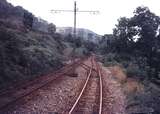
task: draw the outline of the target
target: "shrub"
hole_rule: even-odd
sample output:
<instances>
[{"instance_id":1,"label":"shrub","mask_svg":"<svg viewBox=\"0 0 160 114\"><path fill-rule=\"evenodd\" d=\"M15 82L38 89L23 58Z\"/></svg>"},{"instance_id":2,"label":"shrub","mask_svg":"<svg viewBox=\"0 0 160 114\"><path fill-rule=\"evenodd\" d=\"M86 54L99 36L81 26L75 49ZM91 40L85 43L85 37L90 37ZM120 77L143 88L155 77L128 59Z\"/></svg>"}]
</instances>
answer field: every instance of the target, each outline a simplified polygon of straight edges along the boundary
<instances>
[{"instance_id":1,"label":"shrub","mask_svg":"<svg viewBox=\"0 0 160 114\"><path fill-rule=\"evenodd\" d=\"M56 30L56 26L55 25L51 23L51 24L48 25L48 31L50 34L54 34Z\"/></svg>"},{"instance_id":2,"label":"shrub","mask_svg":"<svg viewBox=\"0 0 160 114\"><path fill-rule=\"evenodd\" d=\"M135 58L131 56L123 54L109 53L106 55L104 55L103 61L104 65L108 67L109 66L116 66L114 65L123 66L121 67L125 68L125 73L126 71L127 76L131 77L135 77L141 79L143 79L147 77L148 76L148 72L149 68L146 64L146 62L145 58Z\"/></svg>"},{"instance_id":3,"label":"shrub","mask_svg":"<svg viewBox=\"0 0 160 114\"><path fill-rule=\"evenodd\" d=\"M54 70L61 67L62 65L62 56L60 52L62 51L61 46L58 41L56 41L53 37L55 36L47 35L35 32L29 32L25 33L17 30L10 29L4 28L6 27L1 27L0 32L0 81L0 85L10 83L14 81L17 81L29 79L39 75L51 71L49 70Z\"/></svg>"},{"instance_id":4,"label":"shrub","mask_svg":"<svg viewBox=\"0 0 160 114\"><path fill-rule=\"evenodd\" d=\"M104 65L108 67L109 66L119 65L119 64L115 59L115 54L111 53L110 53L106 55L105 56L103 61L104 63Z\"/></svg>"}]
</instances>

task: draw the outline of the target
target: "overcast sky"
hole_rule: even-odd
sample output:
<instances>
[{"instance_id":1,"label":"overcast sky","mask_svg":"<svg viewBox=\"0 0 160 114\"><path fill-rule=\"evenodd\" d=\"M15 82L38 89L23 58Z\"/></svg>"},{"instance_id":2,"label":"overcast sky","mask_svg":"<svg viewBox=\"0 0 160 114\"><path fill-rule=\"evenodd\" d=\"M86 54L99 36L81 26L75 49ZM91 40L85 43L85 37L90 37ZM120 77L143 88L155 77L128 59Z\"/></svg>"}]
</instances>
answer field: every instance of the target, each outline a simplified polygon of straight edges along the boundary
<instances>
[{"instance_id":1,"label":"overcast sky","mask_svg":"<svg viewBox=\"0 0 160 114\"><path fill-rule=\"evenodd\" d=\"M125 16L129 17L133 15L133 11L139 6L145 6L149 7L150 10L158 15L160 15L160 7L159 0L77 0L77 6L79 10L99 10L101 14L95 15L88 13L78 13L77 18L77 26L80 28L86 28L91 30L101 35L106 34L112 33L112 30L117 22L117 18ZM56 26L64 27L62 26L73 26L73 13L66 13L60 12L62 13L52 14L49 10L56 9L69 10L73 10L74 2L74 0L6 0L16 6L19 5L23 7L31 12L36 16L46 20L49 22L53 22Z\"/></svg>"}]
</instances>

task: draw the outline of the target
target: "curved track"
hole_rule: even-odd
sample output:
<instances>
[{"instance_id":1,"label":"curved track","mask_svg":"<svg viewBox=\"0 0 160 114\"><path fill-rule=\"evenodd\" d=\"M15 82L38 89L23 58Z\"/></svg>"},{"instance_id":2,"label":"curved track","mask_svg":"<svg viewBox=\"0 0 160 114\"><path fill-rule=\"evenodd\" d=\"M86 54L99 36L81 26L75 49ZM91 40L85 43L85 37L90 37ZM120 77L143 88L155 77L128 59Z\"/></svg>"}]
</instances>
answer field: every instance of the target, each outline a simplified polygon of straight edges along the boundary
<instances>
[{"instance_id":1,"label":"curved track","mask_svg":"<svg viewBox=\"0 0 160 114\"><path fill-rule=\"evenodd\" d=\"M95 59L94 57L95 56L91 57L91 67L88 66L87 68L89 68L89 72L85 83L77 99L72 107L69 112L69 114L101 114L102 112L102 79L101 77L102 75L100 67L96 61L95 63Z\"/></svg>"},{"instance_id":2,"label":"curved track","mask_svg":"<svg viewBox=\"0 0 160 114\"><path fill-rule=\"evenodd\" d=\"M81 65L82 66L87 70L87 77L85 82L83 86L81 91L80 91L79 95L72 106L72 108L67 112L70 114L101 114L102 112L102 97L103 92L102 85L102 75L100 65L95 61L95 57L93 56L91 57L90 58L90 62L89 66L87 63L87 65L83 63L84 59L82 60L77 61L72 64L67 66L61 70L60 70L53 75L55 76L50 76L54 74L53 73L46 76L46 78L41 77L34 80L25 84L26 85L21 86L21 88L17 87L15 91L13 90L4 92L1 94L0 95L0 112L8 109L14 105L17 101L19 101L25 97L44 87L51 83L59 76L69 72L72 72L74 68ZM17 94L16 92L19 88L21 91L21 92ZM24 90L22 89L25 88Z\"/></svg>"},{"instance_id":3,"label":"curved track","mask_svg":"<svg viewBox=\"0 0 160 114\"><path fill-rule=\"evenodd\" d=\"M23 85L22 84L20 88L18 85L18 87L14 89L9 91L5 91L0 94L0 112L3 112L3 110L6 110L11 106L18 101L19 101L23 98L27 96L44 87L53 82L53 80L54 80L60 76L71 71L73 71L74 68L80 65L81 65L84 60L83 58L82 60L79 60L72 63L74 64L68 65L60 70L54 73L54 74L52 73L46 76L44 77L46 78L41 77L34 80ZM22 91L17 93L17 92L15 91L19 90Z\"/></svg>"}]
</instances>

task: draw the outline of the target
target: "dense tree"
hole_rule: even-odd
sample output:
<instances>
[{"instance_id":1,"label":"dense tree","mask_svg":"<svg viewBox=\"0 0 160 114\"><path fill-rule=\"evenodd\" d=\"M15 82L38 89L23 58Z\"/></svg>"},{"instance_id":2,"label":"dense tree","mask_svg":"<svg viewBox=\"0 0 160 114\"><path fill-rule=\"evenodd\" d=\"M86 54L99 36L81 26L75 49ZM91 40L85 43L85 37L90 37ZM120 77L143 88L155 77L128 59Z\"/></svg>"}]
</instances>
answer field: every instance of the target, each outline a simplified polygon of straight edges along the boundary
<instances>
[{"instance_id":1,"label":"dense tree","mask_svg":"<svg viewBox=\"0 0 160 114\"><path fill-rule=\"evenodd\" d=\"M56 26L55 25L51 23L51 24L48 25L48 31L50 34L54 34L56 30Z\"/></svg>"},{"instance_id":2,"label":"dense tree","mask_svg":"<svg viewBox=\"0 0 160 114\"><path fill-rule=\"evenodd\" d=\"M137 34L137 32L136 27L131 26L130 23L131 19L124 17L122 19L121 17L118 21L118 25L116 25L116 27L113 31L113 36L115 37L116 41L115 43L114 41L114 44L116 47L117 52L122 53L127 53L129 52L130 53L134 51L130 51L134 49L134 45L135 37Z\"/></svg>"},{"instance_id":3,"label":"dense tree","mask_svg":"<svg viewBox=\"0 0 160 114\"><path fill-rule=\"evenodd\" d=\"M24 16L23 21L24 25L27 29L31 29L32 27L33 21L34 15L33 17L32 13L26 12L24 12Z\"/></svg>"},{"instance_id":4,"label":"dense tree","mask_svg":"<svg viewBox=\"0 0 160 114\"><path fill-rule=\"evenodd\" d=\"M108 52L114 52L115 51L115 47L113 43L114 43L115 37L114 38L113 34L104 34L106 35L102 36L102 38L99 42L100 46L99 44L99 51L103 54L107 53Z\"/></svg>"},{"instance_id":5,"label":"dense tree","mask_svg":"<svg viewBox=\"0 0 160 114\"><path fill-rule=\"evenodd\" d=\"M84 42L84 46L88 49L89 52L95 52L97 47L97 45L95 43L91 42Z\"/></svg>"},{"instance_id":6,"label":"dense tree","mask_svg":"<svg viewBox=\"0 0 160 114\"><path fill-rule=\"evenodd\" d=\"M113 31L113 35L115 39L115 41L111 43L112 48L114 45L116 53L123 54L125 53L135 57L141 57L146 58L146 61L150 69L148 73L150 77L153 76L157 78L160 71L160 63L159 59L160 55L159 51L160 39L159 30L160 22L160 18L153 13L146 7L138 7L134 12L134 16L130 18L128 18L124 17L119 19L115 29Z\"/></svg>"},{"instance_id":7,"label":"dense tree","mask_svg":"<svg viewBox=\"0 0 160 114\"><path fill-rule=\"evenodd\" d=\"M138 51L139 49L141 56L147 57L147 62L150 67L149 75L151 76L152 68L154 71L154 76L156 76L157 78L158 72L157 73L158 67L156 61L155 63L156 58L155 60L157 54L156 53L157 51L156 46L156 42L158 43L156 39L157 39L157 31L159 27L160 23L160 18L153 13L146 7L138 7L134 13L134 17L132 18L131 19L131 25L135 27L135 26L140 28L137 30L138 34L137 34L140 38L137 40L136 45Z\"/></svg>"}]
</instances>

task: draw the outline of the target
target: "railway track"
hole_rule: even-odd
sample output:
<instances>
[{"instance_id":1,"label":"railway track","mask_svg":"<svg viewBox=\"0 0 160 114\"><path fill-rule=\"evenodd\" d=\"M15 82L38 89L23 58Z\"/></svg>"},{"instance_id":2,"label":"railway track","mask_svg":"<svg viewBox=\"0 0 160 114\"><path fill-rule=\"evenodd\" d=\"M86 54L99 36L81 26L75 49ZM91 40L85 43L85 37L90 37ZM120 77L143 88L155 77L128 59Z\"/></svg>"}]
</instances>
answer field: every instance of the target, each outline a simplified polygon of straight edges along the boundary
<instances>
[{"instance_id":1,"label":"railway track","mask_svg":"<svg viewBox=\"0 0 160 114\"><path fill-rule=\"evenodd\" d=\"M14 90L19 90L23 88L25 89L26 88L29 86L31 86L35 84L35 83L39 83L38 82L47 78L51 76L49 75L54 75L52 74L58 75L62 75L63 74L63 70L64 71L71 67L72 66L76 65L79 61L83 61L83 59L78 61L71 63L73 64L69 64L64 67L63 67L60 69L52 73L51 73L48 75L44 77L45 76L40 76L36 78L30 79L32 80L22 81L17 83L17 82L11 86L7 88L5 88L2 90L0 90L0 96L7 94L11 94L9 93L16 91Z\"/></svg>"},{"instance_id":2,"label":"railway track","mask_svg":"<svg viewBox=\"0 0 160 114\"><path fill-rule=\"evenodd\" d=\"M71 73L76 66L80 66L85 67L88 73L85 83L77 99L72 107L69 112L69 114L101 114L102 112L102 81L101 77L102 75L99 64L96 62L94 56L90 58L91 64L92 65L89 65L83 64L82 60L80 60L76 62L71 65L68 65L67 68L64 68L56 73L53 77L51 76L46 76L48 77L44 80L41 80L44 78L39 78L33 81L26 84L27 85L22 86L22 89L24 88L26 89L22 90L19 88L17 88L16 92L18 89L22 92L18 93L14 92L14 90L13 90L10 92L5 92L0 94L0 113L2 113L6 110L12 108L16 102L20 101L25 97L46 86L51 83L57 77L64 74L69 72L70 71Z\"/></svg>"},{"instance_id":3,"label":"railway track","mask_svg":"<svg viewBox=\"0 0 160 114\"><path fill-rule=\"evenodd\" d=\"M102 93L102 79L101 77L102 75L100 67L96 61L95 63L94 57L94 55L91 59L91 67L87 66L88 69L89 67L89 72L85 83L77 99L73 105L69 112L69 114L101 114L102 112L102 96L103 98Z\"/></svg>"},{"instance_id":4,"label":"railway track","mask_svg":"<svg viewBox=\"0 0 160 114\"><path fill-rule=\"evenodd\" d=\"M68 71L73 71L74 68L80 65L81 65L84 60L83 58L83 60L79 60L70 65L68 65L64 68L61 68L63 69L58 71L54 74L50 74L55 76L51 76L49 75L45 78L41 77L43 78L38 78L35 80L26 84L21 87L15 88L15 90L7 91L2 92L0 95L0 113L1 113L6 110L9 109L10 106L13 106L13 104L25 97L44 87L53 82L53 80L54 80L58 77L64 74L70 72ZM22 92L18 92L17 94L17 90L19 90Z\"/></svg>"}]
</instances>

